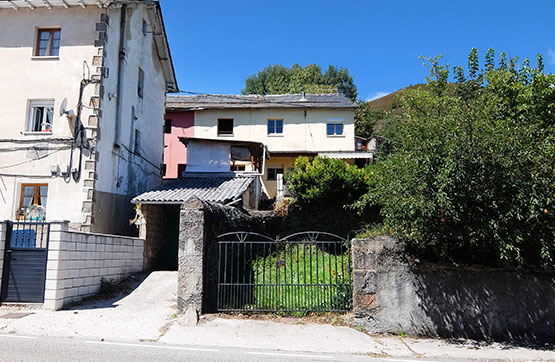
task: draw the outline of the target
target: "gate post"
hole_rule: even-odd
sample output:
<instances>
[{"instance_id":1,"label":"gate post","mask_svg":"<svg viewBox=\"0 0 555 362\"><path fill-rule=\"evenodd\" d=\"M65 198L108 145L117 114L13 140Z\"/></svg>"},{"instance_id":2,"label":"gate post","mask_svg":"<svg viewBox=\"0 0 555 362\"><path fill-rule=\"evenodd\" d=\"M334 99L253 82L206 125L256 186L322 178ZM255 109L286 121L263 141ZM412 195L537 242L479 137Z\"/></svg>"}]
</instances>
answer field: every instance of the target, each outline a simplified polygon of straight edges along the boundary
<instances>
[{"instance_id":1,"label":"gate post","mask_svg":"<svg viewBox=\"0 0 555 362\"><path fill-rule=\"evenodd\" d=\"M7 236L8 222L6 221L0 221L0 296L2 291L1 288L3 283L1 282L3 277L3 267L4 261L5 247Z\"/></svg>"},{"instance_id":2,"label":"gate post","mask_svg":"<svg viewBox=\"0 0 555 362\"><path fill-rule=\"evenodd\" d=\"M177 294L179 312L195 313L198 319L198 314L202 312L203 288L203 270L204 262L203 258L204 250L204 209L201 200L194 200L190 202L182 205L180 213L179 235L178 272L178 289Z\"/></svg>"}]
</instances>

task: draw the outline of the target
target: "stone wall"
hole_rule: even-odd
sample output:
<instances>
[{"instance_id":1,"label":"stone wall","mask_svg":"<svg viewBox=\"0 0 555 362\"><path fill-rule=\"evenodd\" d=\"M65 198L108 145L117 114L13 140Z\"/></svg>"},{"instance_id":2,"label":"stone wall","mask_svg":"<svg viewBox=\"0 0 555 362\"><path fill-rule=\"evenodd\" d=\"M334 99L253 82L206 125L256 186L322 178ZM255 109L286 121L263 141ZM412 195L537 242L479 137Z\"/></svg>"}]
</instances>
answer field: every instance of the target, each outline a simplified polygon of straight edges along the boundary
<instances>
[{"instance_id":1,"label":"stone wall","mask_svg":"<svg viewBox=\"0 0 555 362\"><path fill-rule=\"evenodd\" d=\"M373 333L395 333L402 332L413 335L450 338L469 338L481 340L502 340L544 342L555 340L555 274L511 271L507 270L459 269L415 263L402 254L398 241L384 236L367 239L355 239L352 244L353 258L353 307L357 322Z\"/></svg>"},{"instance_id":2,"label":"stone wall","mask_svg":"<svg viewBox=\"0 0 555 362\"><path fill-rule=\"evenodd\" d=\"M166 241L166 218L164 205L141 205L140 216L141 218L139 226L139 238L145 240L144 251L144 269L149 270L158 267L162 262L162 251Z\"/></svg>"},{"instance_id":3,"label":"stone wall","mask_svg":"<svg viewBox=\"0 0 555 362\"><path fill-rule=\"evenodd\" d=\"M270 213L258 213L254 215L239 209L215 203L207 202L195 199L182 206L180 217L179 254L178 301L178 308L182 312L192 308L198 313L214 312L216 308L218 261L218 251L217 236L226 232L246 230L265 234L268 226L274 219Z\"/></svg>"},{"instance_id":4,"label":"stone wall","mask_svg":"<svg viewBox=\"0 0 555 362\"><path fill-rule=\"evenodd\" d=\"M1 291L2 284L1 282L3 274L4 254L5 247L6 241L7 226L7 222L5 221L0 221L0 296L2 289Z\"/></svg>"},{"instance_id":5,"label":"stone wall","mask_svg":"<svg viewBox=\"0 0 555 362\"><path fill-rule=\"evenodd\" d=\"M119 236L68 231L68 222L51 223L46 276L44 309L59 310L65 305L96 293L100 290L101 278L117 281L129 275L143 270L144 254L144 239Z\"/></svg>"}]
</instances>

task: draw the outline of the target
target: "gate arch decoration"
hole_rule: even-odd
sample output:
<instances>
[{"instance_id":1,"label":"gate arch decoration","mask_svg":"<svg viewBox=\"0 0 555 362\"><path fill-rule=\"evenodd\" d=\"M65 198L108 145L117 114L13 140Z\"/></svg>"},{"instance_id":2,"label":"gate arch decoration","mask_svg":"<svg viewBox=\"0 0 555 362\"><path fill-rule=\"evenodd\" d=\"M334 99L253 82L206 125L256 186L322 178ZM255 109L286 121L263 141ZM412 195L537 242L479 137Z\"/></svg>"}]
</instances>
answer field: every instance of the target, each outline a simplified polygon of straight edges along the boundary
<instances>
[{"instance_id":1,"label":"gate arch decoration","mask_svg":"<svg viewBox=\"0 0 555 362\"><path fill-rule=\"evenodd\" d=\"M352 301L351 264L351 248L349 240L331 233L315 231L306 231L275 239L254 232L229 232L217 237L218 251L217 310L221 312L284 312L288 313L305 312L344 312L350 310Z\"/></svg>"}]
</instances>

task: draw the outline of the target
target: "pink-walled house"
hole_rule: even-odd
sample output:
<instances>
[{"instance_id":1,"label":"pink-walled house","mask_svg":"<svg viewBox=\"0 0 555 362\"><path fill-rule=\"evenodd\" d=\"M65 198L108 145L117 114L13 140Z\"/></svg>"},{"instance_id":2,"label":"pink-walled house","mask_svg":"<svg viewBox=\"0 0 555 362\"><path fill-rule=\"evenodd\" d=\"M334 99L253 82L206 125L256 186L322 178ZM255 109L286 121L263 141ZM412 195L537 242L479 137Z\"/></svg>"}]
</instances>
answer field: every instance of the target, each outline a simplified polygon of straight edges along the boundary
<instances>
[{"instance_id":1,"label":"pink-walled house","mask_svg":"<svg viewBox=\"0 0 555 362\"><path fill-rule=\"evenodd\" d=\"M165 179L175 179L180 177L181 173L185 170L187 162L187 150L184 144L179 141L179 137L194 137L194 111L171 111L166 113L164 131L164 155Z\"/></svg>"}]
</instances>

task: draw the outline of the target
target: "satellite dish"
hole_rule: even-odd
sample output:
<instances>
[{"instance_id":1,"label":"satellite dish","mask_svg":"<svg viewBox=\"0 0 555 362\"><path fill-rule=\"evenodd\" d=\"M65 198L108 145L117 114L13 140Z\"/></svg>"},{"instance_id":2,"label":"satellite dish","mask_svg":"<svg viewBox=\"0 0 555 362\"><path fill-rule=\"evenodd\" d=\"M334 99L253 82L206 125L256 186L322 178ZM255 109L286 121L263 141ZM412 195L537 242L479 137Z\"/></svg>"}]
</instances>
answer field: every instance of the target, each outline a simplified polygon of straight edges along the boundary
<instances>
[{"instance_id":1,"label":"satellite dish","mask_svg":"<svg viewBox=\"0 0 555 362\"><path fill-rule=\"evenodd\" d=\"M67 102L67 98L64 98L61 103L59 111L59 115L62 116L65 114L66 114Z\"/></svg>"}]
</instances>

